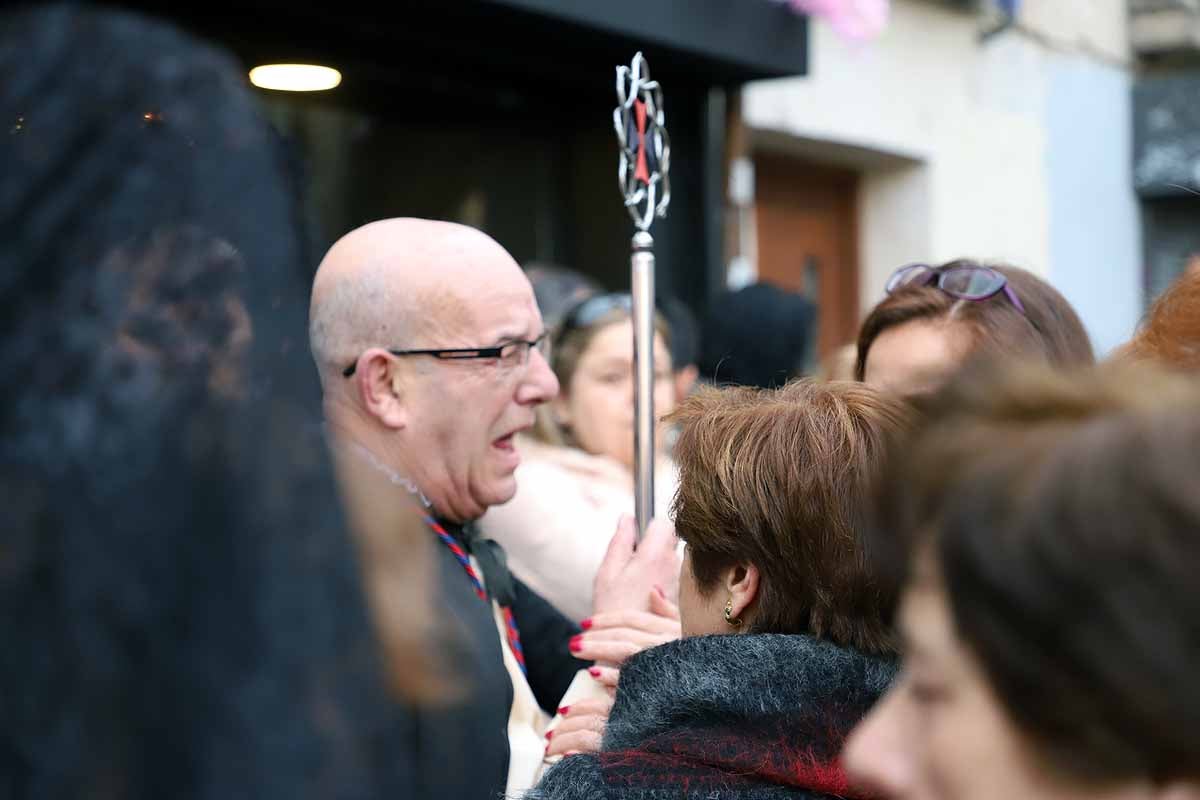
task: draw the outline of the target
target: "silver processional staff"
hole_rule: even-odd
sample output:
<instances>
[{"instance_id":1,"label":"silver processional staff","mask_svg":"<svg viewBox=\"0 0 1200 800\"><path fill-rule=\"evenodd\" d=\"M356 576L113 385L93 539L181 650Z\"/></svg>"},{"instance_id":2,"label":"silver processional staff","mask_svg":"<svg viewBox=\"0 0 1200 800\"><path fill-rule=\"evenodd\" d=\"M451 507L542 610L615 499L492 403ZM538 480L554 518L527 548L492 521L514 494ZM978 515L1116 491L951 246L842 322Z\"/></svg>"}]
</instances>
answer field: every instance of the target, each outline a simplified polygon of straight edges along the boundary
<instances>
[{"instance_id":1,"label":"silver processional staff","mask_svg":"<svg viewBox=\"0 0 1200 800\"><path fill-rule=\"evenodd\" d=\"M620 148L618 178L625 205L637 229L632 238L631 289L633 310L635 391L635 511L639 539L654 514L655 423L654 400L654 358L655 260L649 229L655 217L665 217L670 199L669 179L670 144L665 124L662 90L658 82L651 79L646 59L638 51L629 66L618 66L616 72L617 106L613 113L613 121Z\"/></svg>"}]
</instances>

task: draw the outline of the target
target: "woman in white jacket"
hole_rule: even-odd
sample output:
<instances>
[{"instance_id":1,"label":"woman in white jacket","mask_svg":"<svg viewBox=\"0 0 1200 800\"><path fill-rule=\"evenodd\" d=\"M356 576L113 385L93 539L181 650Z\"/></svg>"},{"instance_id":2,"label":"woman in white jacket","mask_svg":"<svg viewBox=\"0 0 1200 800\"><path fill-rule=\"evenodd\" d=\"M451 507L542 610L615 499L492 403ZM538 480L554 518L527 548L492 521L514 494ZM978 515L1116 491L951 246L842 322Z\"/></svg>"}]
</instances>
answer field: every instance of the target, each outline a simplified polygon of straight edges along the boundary
<instances>
[{"instance_id":1,"label":"woman in white jacket","mask_svg":"<svg viewBox=\"0 0 1200 800\"><path fill-rule=\"evenodd\" d=\"M570 618L581 620L592 608L592 582L621 515L633 513L634 391L631 309L629 295L608 294L589 297L566 314L555 336L551 364L560 382L560 395L549 407L543 406L534 434L517 442L523 460L517 471L518 493L508 504L491 508L481 521L484 533L504 546L514 574ZM666 323L657 316L655 343L655 414L660 417L676 405ZM658 459L655 482L656 514L665 515L676 486L675 468L662 453L663 429L658 425Z\"/></svg>"}]
</instances>

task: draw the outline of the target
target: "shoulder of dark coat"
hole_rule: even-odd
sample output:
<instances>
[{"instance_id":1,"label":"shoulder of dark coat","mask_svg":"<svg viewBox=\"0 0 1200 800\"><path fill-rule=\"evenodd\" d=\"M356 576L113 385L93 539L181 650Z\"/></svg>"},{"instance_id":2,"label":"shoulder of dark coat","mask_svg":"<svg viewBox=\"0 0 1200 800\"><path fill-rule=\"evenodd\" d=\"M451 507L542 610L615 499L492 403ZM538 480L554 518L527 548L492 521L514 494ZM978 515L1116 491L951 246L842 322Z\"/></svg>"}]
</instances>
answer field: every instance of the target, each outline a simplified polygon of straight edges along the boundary
<instances>
[{"instance_id":1,"label":"shoulder of dark coat","mask_svg":"<svg viewBox=\"0 0 1200 800\"><path fill-rule=\"evenodd\" d=\"M720 788L708 787L690 790L681 785L652 787L625 786L615 787L606 785L600 760L595 754L570 756L548 769L537 786L519 797L505 800L837 800L831 796L789 787L768 784Z\"/></svg>"},{"instance_id":2,"label":"shoulder of dark coat","mask_svg":"<svg viewBox=\"0 0 1200 800\"><path fill-rule=\"evenodd\" d=\"M585 754L567 757L547 770L535 788L521 796L520 800L603 800L607 797L599 760L595 755Z\"/></svg>"},{"instance_id":3,"label":"shoulder of dark coat","mask_svg":"<svg viewBox=\"0 0 1200 800\"><path fill-rule=\"evenodd\" d=\"M893 659L870 656L810 636L773 634L743 635L734 634L683 638L642 652L626 661L604 739L604 750L635 747L646 738L666 730L716 716L728 721L829 704L850 708L868 709L893 680L897 668Z\"/></svg>"}]
</instances>

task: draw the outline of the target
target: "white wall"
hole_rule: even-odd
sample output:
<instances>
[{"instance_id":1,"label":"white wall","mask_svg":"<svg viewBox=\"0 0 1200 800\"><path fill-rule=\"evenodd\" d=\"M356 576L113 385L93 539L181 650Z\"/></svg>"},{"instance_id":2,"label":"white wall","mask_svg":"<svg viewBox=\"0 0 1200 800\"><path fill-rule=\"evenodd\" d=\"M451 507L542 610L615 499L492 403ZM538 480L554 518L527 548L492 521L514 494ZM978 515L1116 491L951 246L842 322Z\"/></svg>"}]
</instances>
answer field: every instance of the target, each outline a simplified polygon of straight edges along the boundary
<instances>
[{"instance_id":1,"label":"white wall","mask_svg":"<svg viewBox=\"0 0 1200 800\"><path fill-rule=\"evenodd\" d=\"M1020 23L1022 28L1054 47L1071 50L1096 60L1127 64L1131 55L1128 21L1128 0L1026 0L1021 4Z\"/></svg>"},{"instance_id":2,"label":"white wall","mask_svg":"<svg viewBox=\"0 0 1200 800\"><path fill-rule=\"evenodd\" d=\"M1087 326L1098 353L1106 353L1130 337L1143 309L1143 280L1141 234L1138 203L1134 189L1132 155L1114 159L1113 153L1132 154L1132 78L1127 71L1070 55L1052 55L1047 66L1050 83L1047 120L1051 246L1050 280L1069 298Z\"/></svg>"},{"instance_id":3,"label":"white wall","mask_svg":"<svg viewBox=\"0 0 1200 800\"><path fill-rule=\"evenodd\" d=\"M743 94L743 117L759 142L857 166L863 175L860 209L861 303L865 310L879 298L885 278L898 265L915 260L938 261L965 256L1010 262L1049 277L1076 303L1102 349L1108 349L1132 323L1137 303L1097 303L1084 287L1092 276L1080 265L1102 251L1109 255L1105 266L1123 292L1140 280L1137 246L1137 214L1130 189L1112 202L1096 202L1077 179L1081 143L1086 142L1087 160L1102 163L1103 184L1110 193L1129 171L1128 100L1119 101L1121 81L1129 82L1123 0L1026 0L1019 26L981 43L978 17L918 0L895 0L889 29L876 41L860 46L846 44L820 23L813 24L809 76L750 84Z\"/></svg>"}]
</instances>

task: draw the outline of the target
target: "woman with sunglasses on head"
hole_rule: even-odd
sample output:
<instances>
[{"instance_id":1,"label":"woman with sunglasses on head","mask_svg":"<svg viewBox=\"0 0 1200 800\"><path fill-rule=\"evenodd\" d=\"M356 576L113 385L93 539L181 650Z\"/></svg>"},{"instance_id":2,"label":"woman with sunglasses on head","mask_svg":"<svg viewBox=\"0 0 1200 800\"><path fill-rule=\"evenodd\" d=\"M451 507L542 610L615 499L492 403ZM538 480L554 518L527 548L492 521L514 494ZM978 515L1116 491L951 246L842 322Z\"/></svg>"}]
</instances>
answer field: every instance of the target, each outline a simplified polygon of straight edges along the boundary
<instances>
[{"instance_id":1,"label":"woman with sunglasses on head","mask_svg":"<svg viewBox=\"0 0 1200 800\"><path fill-rule=\"evenodd\" d=\"M534 434L517 442L523 459L517 471L518 493L510 503L490 509L481 522L485 534L505 547L512 572L567 616L579 620L592 613L592 583L622 514L633 514L634 402L633 335L630 295L605 293L585 299L565 314L553 337L550 363L559 381L560 393L551 405L541 407ZM668 414L676 404L667 327L661 316L655 316L655 415ZM675 470L662 452L663 426L657 426L659 462L655 478L656 508L661 516L668 506L676 485Z\"/></svg>"},{"instance_id":2,"label":"woman with sunglasses on head","mask_svg":"<svg viewBox=\"0 0 1200 800\"><path fill-rule=\"evenodd\" d=\"M1060 366L1090 365L1095 360L1085 328L1065 298L1049 284L1025 270L1009 266L987 266L968 260L957 260L937 267L921 264L906 265L893 273L886 286L887 296L870 312L860 328L855 372L857 379L905 396L928 394L974 356L990 354L1032 358Z\"/></svg>"}]
</instances>

